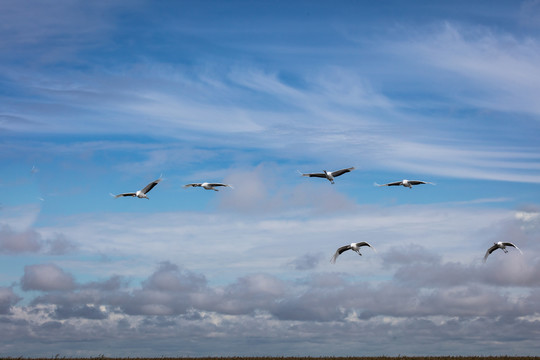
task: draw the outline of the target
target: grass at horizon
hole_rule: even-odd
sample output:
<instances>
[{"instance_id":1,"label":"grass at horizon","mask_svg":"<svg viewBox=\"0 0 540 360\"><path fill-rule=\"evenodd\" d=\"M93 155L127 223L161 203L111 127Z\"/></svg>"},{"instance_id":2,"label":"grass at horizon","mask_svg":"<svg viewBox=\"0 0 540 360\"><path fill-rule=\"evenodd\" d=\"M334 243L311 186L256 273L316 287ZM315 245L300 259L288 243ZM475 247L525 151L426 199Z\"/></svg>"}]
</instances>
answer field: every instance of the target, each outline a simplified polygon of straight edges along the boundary
<instances>
[{"instance_id":1,"label":"grass at horizon","mask_svg":"<svg viewBox=\"0 0 540 360\"><path fill-rule=\"evenodd\" d=\"M318 357L306 356L284 356L280 357L272 356L230 356L218 357L220 356L210 357L206 356L202 357L152 357L108 357L104 356L90 357L63 357L58 355L53 357L0 357L0 360L57 360L61 359L78 360L323 360L327 359L332 360L391 360L395 359L418 360L510 360L539 360L540 356L511 356L507 355L497 356L405 356L401 355L395 356L351 356L347 357L337 356L322 356Z\"/></svg>"}]
</instances>

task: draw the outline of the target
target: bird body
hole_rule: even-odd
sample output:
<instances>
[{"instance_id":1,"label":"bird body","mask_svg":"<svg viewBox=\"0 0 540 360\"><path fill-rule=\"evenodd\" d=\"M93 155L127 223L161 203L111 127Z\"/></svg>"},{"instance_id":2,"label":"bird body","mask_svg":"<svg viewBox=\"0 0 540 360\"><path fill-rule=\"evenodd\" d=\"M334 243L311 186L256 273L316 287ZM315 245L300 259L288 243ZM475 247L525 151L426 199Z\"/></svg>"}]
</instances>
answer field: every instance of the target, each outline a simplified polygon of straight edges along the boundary
<instances>
[{"instance_id":1,"label":"bird body","mask_svg":"<svg viewBox=\"0 0 540 360\"><path fill-rule=\"evenodd\" d=\"M376 250L369 243L365 242L360 242L356 243L352 243L348 245L343 246L337 249L331 260L332 263L336 263L337 257L347 250L353 250L361 256L362 255L359 250L362 246L366 246L371 247L375 252Z\"/></svg>"},{"instance_id":2,"label":"bird body","mask_svg":"<svg viewBox=\"0 0 540 360\"><path fill-rule=\"evenodd\" d=\"M121 197L131 197L144 198L149 199L147 195L147 193L155 187L162 179L161 176L160 178L150 183L145 187L142 189L135 192L128 193L124 193L116 195L111 194L112 196L116 198Z\"/></svg>"},{"instance_id":3,"label":"bird body","mask_svg":"<svg viewBox=\"0 0 540 360\"><path fill-rule=\"evenodd\" d=\"M412 186L415 185L426 184L430 184L434 185L433 183L424 181L403 179L402 181L393 182L385 184L377 184L375 185L382 186L402 186L407 187L412 190Z\"/></svg>"},{"instance_id":4,"label":"bird body","mask_svg":"<svg viewBox=\"0 0 540 360\"><path fill-rule=\"evenodd\" d=\"M355 169L354 167L338 170L332 172L324 170L323 171L322 173L306 173L306 174L299 172L302 176L311 177L316 177L325 178L331 182L333 185L334 183L334 178L351 171Z\"/></svg>"},{"instance_id":5,"label":"bird body","mask_svg":"<svg viewBox=\"0 0 540 360\"><path fill-rule=\"evenodd\" d=\"M486 261L488 256L493 252L498 249L503 249L504 253L508 253L508 251L506 248L507 246L516 248L520 253L521 254L523 254L521 250L514 244L510 242L504 242L498 241L500 242L497 242L487 250L483 260L484 262Z\"/></svg>"},{"instance_id":6,"label":"bird body","mask_svg":"<svg viewBox=\"0 0 540 360\"><path fill-rule=\"evenodd\" d=\"M214 187L232 187L231 185L220 183L212 183L204 182L202 183L193 183L184 185L183 187L187 188L188 187L201 187L207 190L209 190L220 191Z\"/></svg>"}]
</instances>

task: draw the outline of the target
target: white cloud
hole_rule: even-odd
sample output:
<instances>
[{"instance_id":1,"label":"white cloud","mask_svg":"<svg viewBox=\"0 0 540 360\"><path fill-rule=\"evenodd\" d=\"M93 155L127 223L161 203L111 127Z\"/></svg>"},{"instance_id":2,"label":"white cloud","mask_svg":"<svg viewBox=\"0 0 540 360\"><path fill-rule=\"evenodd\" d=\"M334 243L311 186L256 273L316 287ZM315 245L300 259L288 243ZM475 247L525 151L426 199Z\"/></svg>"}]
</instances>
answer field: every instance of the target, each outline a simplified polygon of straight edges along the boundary
<instances>
[{"instance_id":1,"label":"white cloud","mask_svg":"<svg viewBox=\"0 0 540 360\"><path fill-rule=\"evenodd\" d=\"M0 287L0 314L3 315L10 314L11 308L17 304L22 298L15 293L12 288L4 287Z\"/></svg>"},{"instance_id":2,"label":"white cloud","mask_svg":"<svg viewBox=\"0 0 540 360\"><path fill-rule=\"evenodd\" d=\"M9 227L12 231L19 232L25 231L31 227L36 221L39 215L42 207L38 204L24 204L26 205L10 206L4 206L0 207L0 225Z\"/></svg>"},{"instance_id":3,"label":"white cloud","mask_svg":"<svg viewBox=\"0 0 540 360\"><path fill-rule=\"evenodd\" d=\"M149 341L146 347L150 351L176 344L171 351L176 351L179 344L199 354L246 354L242 348L227 350L226 344L232 342L248 345L252 339L263 338L273 347L264 349L264 354L295 354L295 347L289 343L306 344L317 339L324 347L311 349L314 354L326 353L324 348L333 348L339 338L339 344L356 344L357 338L350 333L365 332L364 340L371 345L368 353L379 354L396 335L404 343L394 348L407 353L415 351L404 347L406 342L422 343L424 352L441 355L441 348L451 348L455 342L464 342L463 351L481 352L487 349L482 343L487 339L497 339L496 350L522 343L520 334L538 330L534 315L539 312L537 282L517 297L508 291L508 285L519 286L514 280L510 283L484 283L483 276L494 271L462 263L444 263L439 260L427 262L406 263L395 271L396 281L388 280L373 285L364 274L315 273L298 279L285 280L263 273L242 276L223 286L209 285L203 275L167 262L162 263L144 280L130 288L113 278L98 284L82 284L69 288L50 287L40 289L45 293L35 298L30 306L21 307L15 306L17 299L10 295L12 311L0 324L2 328L10 327L9 343L17 343L31 336L55 344L67 342L85 336L94 346L107 342L110 338L123 339L107 351L131 355L135 345ZM430 268L413 270L414 277L407 277L403 269L427 264ZM500 329L518 336L514 338L499 336ZM55 272L71 278L69 273L55 266ZM10 353L14 350L5 344L2 350ZM92 348L83 348L83 354L92 354ZM143 338L132 338L135 333L144 334ZM116 286L102 286L112 280ZM54 335L46 329L55 328ZM38 350L28 348L30 354Z\"/></svg>"},{"instance_id":4,"label":"white cloud","mask_svg":"<svg viewBox=\"0 0 540 360\"><path fill-rule=\"evenodd\" d=\"M62 234L54 234L52 238L48 239L44 239L35 229L31 228L21 231L14 231L9 225L4 225L0 227L0 253L5 254L46 253L44 254L56 255L68 253L73 251L76 249L75 245Z\"/></svg>"},{"instance_id":5,"label":"white cloud","mask_svg":"<svg viewBox=\"0 0 540 360\"><path fill-rule=\"evenodd\" d=\"M42 246L42 241L40 235L36 231L32 230L28 230L24 232L18 233L14 232L7 226L3 226L0 230L0 253L13 253L36 252L40 250Z\"/></svg>"},{"instance_id":6,"label":"white cloud","mask_svg":"<svg viewBox=\"0 0 540 360\"><path fill-rule=\"evenodd\" d=\"M505 210L471 207L424 205L407 205L387 207L355 206L330 211L310 210L301 201L299 207L291 206L270 211L230 211L224 207L213 211L189 212L143 213L135 217L145 221L134 226L134 216L130 214L100 214L71 216L52 226L37 229L46 239L60 233L73 242L81 254L94 254L88 260L64 259L60 262L73 271L104 277L113 270L116 274L139 278L158 262L168 260L194 270L212 273L211 283L223 283L248 271L287 276L293 270L288 266L275 266L288 264L315 252L321 252L323 260L316 269L325 271L333 269L341 271L353 270L360 263L370 265L364 270L369 274L389 274L390 267L382 265L381 261L390 261L393 249L414 249L420 245L428 254L442 256L444 261L481 261L485 251L498 236L507 236L500 229L506 222L513 233L526 239L529 235L513 224L514 212ZM369 241L380 253L366 254L360 260L356 254L343 255L334 267L328 260L339 246L361 240ZM97 268L93 263L104 254L109 259ZM323 183L321 187L330 189L340 186Z\"/></svg>"},{"instance_id":7,"label":"white cloud","mask_svg":"<svg viewBox=\"0 0 540 360\"><path fill-rule=\"evenodd\" d=\"M384 164L389 168L411 172L424 173L453 178L496 180L535 183L540 182L540 175L538 171L538 163L539 157L537 153L526 150L522 151L484 148L473 146L456 147L451 145L423 143L404 141L397 139L383 151Z\"/></svg>"},{"instance_id":8,"label":"white cloud","mask_svg":"<svg viewBox=\"0 0 540 360\"><path fill-rule=\"evenodd\" d=\"M146 135L182 139L183 147L171 142L165 146L141 145L136 151L141 154L141 161L117 165L125 170L162 167L173 162L187 163L213 155L200 144L213 148L215 154L226 152L229 163L246 160L252 163L260 162L260 151L264 151L264 158L273 161L286 156L292 161L322 163L363 163L371 169L394 169L453 177L539 183L540 179L537 150L525 144L499 143L495 140L477 142L477 134L483 131L482 125L467 132L465 138L454 134L455 129L447 129L445 123L461 121L445 114L446 121L433 122L415 113L422 105L412 105L416 110L399 106L400 100L386 97L382 90L374 90L369 84L369 80L350 69L335 69L327 73L321 68L313 80L309 81L305 87L295 88L281 81L277 75L254 70L244 72L232 71L233 85L224 81L223 75L213 74L215 81L227 87L230 98L215 103L212 99L226 90L205 83L185 82L172 78L149 84L133 70L129 84L113 81L118 75L112 75L106 88L97 80L81 75L81 81L112 103L96 110L93 95L82 95L75 99L68 99L64 93L50 92L43 96L51 102L64 103L69 100L73 113L45 113L29 104L15 111L22 117L46 122L53 132L68 133L90 132L117 134L137 134L143 128ZM132 145L125 141L120 143L110 142L78 142L69 147L78 152L128 149ZM496 110L501 104L496 95L492 105L481 105ZM84 127L71 120L73 114L84 122ZM103 111L115 114L113 120L104 118ZM468 107L468 101L459 100L455 106ZM429 48L430 39L415 45ZM280 104L277 109L266 104L269 100ZM181 87L181 94L171 93L171 88ZM493 87L481 79L477 81L488 89ZM486 132L499 131L487 124ZM244 148L258 150L254 153L246 154ZM33 132L37 128L33 125L24 131ZM134 93L135 89L145 89L142 94ZM45 151L61 150L55 146ZM515 97L530 96L516 93ZM89 107L94 114L87 116Z\"/></svg>"},{"instance_id":9,"label":"white cloud","mask_svg":"<svg viewBox=\"0 0 540 360\"><path fill-rule=\"evenodd\" d=\"M37 265L25 266L25 272L21 280L21 288L26 291L35 290L43 291L66 290L75 289L75 282L73 276L65 272L55 264L41 264Z\"/></svg>"},{"instance_id":10,"label":"white cloud","mask_svg":"<svg viewBox=\"0 0 540 360\"><path fill-rule=\"evenodd\" d=\"M457 77L453 78L443 77L448 86L456 87L455 95L447 94L448 96L457 98L462 103L493 110L540 115L540 108L534 100L540 92L540 72L536 64L540 61L540 45L533 37L520 38L508 33L497 32L485 27L459 26L447 21L436 31L420 35L413 39L397 45L395 50L406 56L412 57L430 68L442 69ZM432 73L439 77L443 74ZM456 79L461 85L455 83Z\"/></svg>"}]
</instances>

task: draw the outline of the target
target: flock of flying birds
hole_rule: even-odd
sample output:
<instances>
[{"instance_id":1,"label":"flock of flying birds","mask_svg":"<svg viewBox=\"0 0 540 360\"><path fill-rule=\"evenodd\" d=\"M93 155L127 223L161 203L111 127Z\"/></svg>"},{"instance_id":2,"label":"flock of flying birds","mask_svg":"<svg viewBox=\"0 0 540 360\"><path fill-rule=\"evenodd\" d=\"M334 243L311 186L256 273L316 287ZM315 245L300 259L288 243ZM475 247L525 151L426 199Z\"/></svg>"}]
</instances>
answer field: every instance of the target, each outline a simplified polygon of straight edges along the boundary
<instances>
[{"instance_id":1,"label":"flock of flying birds","mask_svg":"<svg viewBox=\"0 0 540 360\"><path fill-rule=\"evenodd\" d=\"M328 171L324 170L320 173L303 173L299 172L302 176L311 177L325 178L333 184L336 176L337 177L356 169L353 167L332 171ZM115 198L122 197L133 197L149 199L147 193L153 189L162 179L161 176L160 178L151 182L142 189L135 192L122 193L117 195L110 194ZM363 241L364 242L353 243L338 248L331 259L331 263L335 263L339 255L348 250L352 250L361 256L360 249L361 247L366 246L371 248L376 252L375 248L368 243ZM510 242L504 242L498 241L486 251L483 261L485 262L490 254L500 248L504 253L508 253L507 247L512 247L518 250L522 255L522 251L514 244ZM383 184L374 184L378 186L402 186L410 189L414 186L424 184L434 184L430 182L415 180L410 180L404 179L404 180ZM207 190L219 191L216 187L228 187L233 188L231 185L222 183L212 183L205 182L201 183L192 183L184 185L184 188L193 187L201 187Z\"/></svg>"}]
</instances>

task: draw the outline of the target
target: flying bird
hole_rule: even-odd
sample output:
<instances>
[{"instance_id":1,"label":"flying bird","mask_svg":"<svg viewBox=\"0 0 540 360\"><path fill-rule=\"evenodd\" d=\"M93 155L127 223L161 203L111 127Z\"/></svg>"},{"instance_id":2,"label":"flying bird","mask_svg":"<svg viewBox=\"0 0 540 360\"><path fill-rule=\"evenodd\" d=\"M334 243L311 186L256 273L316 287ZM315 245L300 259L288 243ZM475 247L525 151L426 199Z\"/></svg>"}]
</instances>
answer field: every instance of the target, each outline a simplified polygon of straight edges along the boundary
<instances>
[{"instance_id":1,"label":"flying bird","mask_svg":"<svg viewBox=\"0 0 540 360\"><path fill-rule=\"evenodd\" d=\"M505 252L503 253L508 253L508 251L506 248L507 246L516 248L520 253L521 254L523 254L521 250L514 244L510 242L503 242L499 241L499 242L494 243L494 245L489 248L486 253L483 260L485 262L490 254L496 250L501 249Z\"/></svg>"},{"instance_id":2,"label":"flying bird","mask_svg":"<svg viewBox=\"0 0 540 360\"><path fill-rule=\"evenodd\" d=\"M161 176L160 178L150 183L145 187L142 189L135 192L128 193L124 193L116 195L111 194L112 196L116 198L121 197L131 197L144 198L149 199L147 195L147 193L155 187L162 179Z\"/></svg>"},{"instance_id":3,"label":"flying bird","mask_svg":"<svg viewBox=\"0 0 540 360\"><path fill-rule=\"evenodd\" d=\"M325 170L324 169L322 173L309 173L305 174L298 171L302 176L313 177L327 178L333 185L334 183L334 178L346 173L347 173L355 169L354 167L338 170L331 172Z\"/></svg>"},{"instance_id":4,"label":"flying bird","mask_svg":"<svg viewBox=\"0 0 540 360\"><path fill-rule=\"evenodd\" d=\"M232 186L228 184L218 183L212 183L204 182L202 183L195 183L187 184L183 186L184 188L191 187L201 187L207 190L209 190L220 191L214 187L228 187L233 188Z\"/></svg>"},{"instance_id":5,"label":"flying bird","mask_svg":"<svg viewBox=\"0 0 540 360\"><path fill-rule=\"evenodd\" d=\"M407 187L412 190L412 186L415 185L426 184L430 184L434 185L434 183L423 181L415 180L411 180L403 179L405 180L383 184L379 184L375 183L375 185L380 186L402 186Z\"/></svg>"},{"instance_id":6,"label":"flying bird","mask_svg":"<svg viewBox=\"0 0 540 360\"><path fill-rule=\"evenodd\" d=\"M348 250L353 250L361 256L362 255L359 250L360 250L360 247L365 246L366 246L370 247L376 252L375 248L368 243L366 242L360 242L358 243L351 243L350 245L346 245L339 248L337 250L333 256L331 260L332 263L335 263L339 255Z\"/></svg>"}]
</instances>

